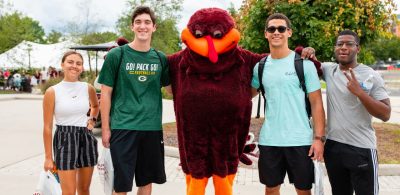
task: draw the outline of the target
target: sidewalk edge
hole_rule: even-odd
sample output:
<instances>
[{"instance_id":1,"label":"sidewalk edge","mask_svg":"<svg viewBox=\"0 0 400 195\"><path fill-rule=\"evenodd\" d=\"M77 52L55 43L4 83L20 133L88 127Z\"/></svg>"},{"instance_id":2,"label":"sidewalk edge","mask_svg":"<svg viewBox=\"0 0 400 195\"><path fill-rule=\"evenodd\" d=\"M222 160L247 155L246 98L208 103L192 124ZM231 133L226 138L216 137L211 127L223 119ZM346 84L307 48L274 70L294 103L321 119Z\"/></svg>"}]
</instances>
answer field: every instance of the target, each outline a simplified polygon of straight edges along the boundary
<instances>
[{"instance_id":1,"label":"sidewalk edge","mask_svg":"<svg viewBox=\"0 0 400 195\"><path fill-rule=\"evenodd\" d=\"M400 176L400 164L379 164L379 170L378 172L379 176ZM179 158L179 152L178 148L170 146L164 146L165 154L166 156L170 157ZM239 165L240 167L250 169L258 169L258 159L251 156L248 157L251 158L253 162L253 164L249 166L250 165L245 165L241 163ZM325 173L326 174L325 164L323 162L323 165Z\"/></svg>"}]
</instances>

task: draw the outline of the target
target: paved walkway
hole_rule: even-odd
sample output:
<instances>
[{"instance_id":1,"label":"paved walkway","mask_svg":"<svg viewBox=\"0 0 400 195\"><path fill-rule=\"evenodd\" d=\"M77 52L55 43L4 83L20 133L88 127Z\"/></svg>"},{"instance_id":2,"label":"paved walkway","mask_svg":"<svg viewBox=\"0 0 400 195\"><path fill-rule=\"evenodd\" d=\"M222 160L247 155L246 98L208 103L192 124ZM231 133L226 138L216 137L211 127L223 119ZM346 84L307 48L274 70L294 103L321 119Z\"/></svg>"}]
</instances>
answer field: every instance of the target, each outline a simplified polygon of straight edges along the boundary
<instances>
[{"instance_id":1,"label":"paved walkway","mask_svg":"<svg viewBox=\"0 0 400 195\"><path fill-rule=\"evenodd\" d=\"M0 128L0 136L2 139L2 147L0 147L0 153L2 157L0 159L0 194L13 194L20 195L33 193L38 180L40 171L42 170L44 155L43 156L42 134L42 123L41 102L42 96L26 95L0 95L0 120L3 125ZM174 195L185 194L185 183L184 176L179 166L179 159L174 155L169 154L166 158L166 165L167 183L162 185L155 185L153 194ZM263 194L264 188L258 181L258 169L239 168L234 185L234 195L251 194ZM400 194L400 174L393 176L379 176L381 195L396 195ZM164 105L163 122L170 122L174 121L173 109L171 101L163 101ZM392 103L393 107L392 112L392 120L394 117L395 122L400 123L400 98L393 98ZM102 194L102 188L99 183L97 170L95 170L91 190L94 195ZM288 195L295 194L293 187L286 181L282 188L282 195ZM386 175L400 171L399 165L388 168ZM212 181L209 181L206 195L213 194ZM325 179L325 192L329 195L330 186L326 176ZM102 146L99 143L99 150L101 155ZM135 194L135 189L129 194Z\"/></svg>"},{"instance_id":2,"label":"paved walkway","mask_svg":"<svg viewBox=\"0 0 400 195\"><path fill-rule=\"evenodd\" d=\"M2 194L32 194L35 188L39 174L42 169L44 154L39 155L0 169L0 186L1 192L7 192ZM167 183L160 185L154 185L154 194L173 195L185 194L185 179L179 165L179 159L172 157L166 157L165 162L166 167ZM259 182L257 169L240 168L234 182L234 195L255 194L263 194L263 187ZM380 176L379 179L381 195L396 195L400 194L400 176ZM102 194L102 186L100 186L97 170L95 170L92 182L91 191L94 195ZM294 195L295 193L293 186L286 180L281 189L282 195ZM330 185L327 177L325 175L324 182L325 193L329 195L330 194ZM214 191L212 187L212 182L210 179L206 195L214 194ZM136 194L136 188L129 194Z\"/></svg>"}]
</instances>

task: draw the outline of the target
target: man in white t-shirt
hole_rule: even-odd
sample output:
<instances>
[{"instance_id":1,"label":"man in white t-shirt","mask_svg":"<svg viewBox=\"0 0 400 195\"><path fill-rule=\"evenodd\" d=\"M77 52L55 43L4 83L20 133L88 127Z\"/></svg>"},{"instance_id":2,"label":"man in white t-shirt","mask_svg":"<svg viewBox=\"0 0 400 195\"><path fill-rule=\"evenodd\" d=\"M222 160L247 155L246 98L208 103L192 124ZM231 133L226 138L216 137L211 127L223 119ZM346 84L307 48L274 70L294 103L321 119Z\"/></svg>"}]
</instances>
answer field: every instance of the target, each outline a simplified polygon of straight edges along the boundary
<instances>
[{"instance_id":1,"label":"man in white t-shirt","mask_svg":"<svg viewBox=\"0 0 400 195\"><path fill-rule=\"evenodd\" d=\"M40 79L42 84L46 82L49 78L48 72L44 66L42 69L42 71L40 71Z\"/></svg>"}]
</instances>

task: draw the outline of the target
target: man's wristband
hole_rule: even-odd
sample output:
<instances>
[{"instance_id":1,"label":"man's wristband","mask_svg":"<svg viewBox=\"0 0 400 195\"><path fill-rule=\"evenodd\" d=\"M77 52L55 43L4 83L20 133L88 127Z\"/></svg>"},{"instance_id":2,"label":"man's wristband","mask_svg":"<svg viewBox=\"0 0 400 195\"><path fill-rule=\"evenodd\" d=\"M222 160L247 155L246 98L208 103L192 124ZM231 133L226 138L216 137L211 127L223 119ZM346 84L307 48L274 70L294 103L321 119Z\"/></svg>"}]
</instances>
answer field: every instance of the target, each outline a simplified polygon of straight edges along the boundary
<instances>
[{"instance_id":1,"label":"man's wristband","mask_svg":"<svg viewBox=\"0 0 400 195\"><path fill-rule=\"evenodd\" d=\"M318 140L322 142L323 143L327 142L326 141L326 136L314 136L314 140Z\"/></svg>"}]
</instances>

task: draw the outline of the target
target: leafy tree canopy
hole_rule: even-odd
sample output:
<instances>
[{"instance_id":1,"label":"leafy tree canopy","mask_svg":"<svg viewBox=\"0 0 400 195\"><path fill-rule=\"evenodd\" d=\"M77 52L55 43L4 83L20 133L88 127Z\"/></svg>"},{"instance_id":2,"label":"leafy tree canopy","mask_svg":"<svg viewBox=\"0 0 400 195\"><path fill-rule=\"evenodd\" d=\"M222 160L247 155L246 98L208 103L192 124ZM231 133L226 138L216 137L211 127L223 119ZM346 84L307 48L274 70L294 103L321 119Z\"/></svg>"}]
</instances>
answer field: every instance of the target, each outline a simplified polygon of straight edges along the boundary
<instances>
[{"instance_id":1,"label":"leafy tree canopy","mask_svg":"<svg viewBox=\"0 0 400 195\"><path fill-rule=\"evenodd\" d=\"M80 42L85 45L96 44L108 42L117 40L117 34L113 32L93 32L95 33L90 33L82 36Z\"/></svg>"},{"instance_id":2,"label":"leafy tree canopy","mask_svg":"<svg viewBox=\"0 0 400 195\"><path fill-rule=\"evenodd\" d=\"M46 40L46 42L50 44L52 44L60 42L61 37L63 36L62 33L61 33L57 31L53 30L47 35Z\"/></svg>"},{"instance_id":3,"label":"leafy tree canopy","mask_svg":"<svg viewBox=\"0 0 400 195\"><path fill-rule=\"evenodd\" d=\"M369 47L376 59L377 60L388 61L389 57L393 60L400 60L400 38L398 37L393 37L389 38L381 38L371 43Z\"/></svg>"},{"instance_id":4,"label":"leafy tree canopy","mask_svg":"<svg viewBox=\"0 0 400 195\"><path fill-rule=\"evenodd\" d=\"M177 13L182 9L182 4L183 0L167 0L163 1L157 0L130 0L127 2L129 9L126 14L120 17L117 23L117 28L121 35L131 41L134 37L134 33L130 30L131 22L131 15L134 9L135 8L140 5L146 5L153 9L155 13L157 18L156 27L157 29L153 35L152 40L152 46L156 49L160 50L168 54L170 54L180 50L179 43L180 45L179 32L176 26L179 16Z\"/></svg>"},{"instance_id":5,"label":"leafy tree canopy","mask_svg":"<svg viewBox=\"0 0 400 195\"><path fill-rule=\"evenodd\" d=\"M264 36L265 21L270 14L275 13L283 13L291 20L293 33L289 45L291 49L298 45L306 46L310 46L316 49L318 58L323 61L331 61L333 54L333 47L336 37L341 30L348 29L356 31L360 37L361 41L361 46L371 42L381 36L387 36L390 28L394 4L393 0L296 0L245 0L236 19L238 26L242 33L242 38L240 44L245 48L257 52L268 52L268 44ZM360 55L359 60L362 63L364 56L371 57L366 51L365 55Z\"/></svg>"},{"instance_id":6,"label":"leafy tree canopy","mask_svg":"<svg viewBox=\"0 0 400 195\"><path fill-rule=\"evenodd\" d=\"M44 37L45 33L43 29L38 22L29 17L25 16L18 12L11 13L6 13L0 16L0 54L10 49L18 44L24 40L30 41L38 43L45 43Z\"/></svg>"}]
</instances>

